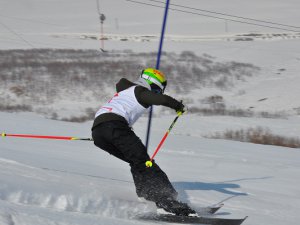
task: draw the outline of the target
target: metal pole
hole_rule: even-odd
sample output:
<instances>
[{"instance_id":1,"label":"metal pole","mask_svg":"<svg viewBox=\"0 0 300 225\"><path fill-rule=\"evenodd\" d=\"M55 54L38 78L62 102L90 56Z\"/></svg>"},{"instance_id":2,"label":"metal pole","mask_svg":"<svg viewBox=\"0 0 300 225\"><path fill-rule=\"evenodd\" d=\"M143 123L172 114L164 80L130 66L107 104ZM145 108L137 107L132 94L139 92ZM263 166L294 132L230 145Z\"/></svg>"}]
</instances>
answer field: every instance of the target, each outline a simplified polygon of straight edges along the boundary
<instances>
[{"instance_id":1,"label":"metal pole","mask_svg":"<svg viewBox=\"0 0 300 225\"><path fill-rule=\"evenodd\" d=\"M104 38L103 25L104 21L106 18L104 14L101 14L100 16L101 30L101 48L104 52Z\"/></svg>"}]
</instances>

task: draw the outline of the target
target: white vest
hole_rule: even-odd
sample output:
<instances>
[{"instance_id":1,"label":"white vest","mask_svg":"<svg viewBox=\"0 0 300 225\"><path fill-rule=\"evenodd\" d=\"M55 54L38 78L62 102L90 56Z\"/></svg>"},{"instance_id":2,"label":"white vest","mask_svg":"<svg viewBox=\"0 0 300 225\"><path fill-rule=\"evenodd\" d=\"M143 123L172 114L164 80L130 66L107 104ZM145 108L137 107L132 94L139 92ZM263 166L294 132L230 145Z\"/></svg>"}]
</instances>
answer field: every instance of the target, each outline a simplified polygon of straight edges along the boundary
<instances>
[{"instance_id":1,"label":"white vest","mask_svg":"<svg viewBox=\"0 0 300 225\"><path fill-rule=\"evenodd\" d=\"M136 99L134 91L136 86L133 86L120 92L115 94L113 98L101 107L97 112L95 116L95 118L102 114L107 113L113 113L121 116L125 118L129 125L131 127L136 121L147 109L142 106Z\"/></svg>"}]
</instances>

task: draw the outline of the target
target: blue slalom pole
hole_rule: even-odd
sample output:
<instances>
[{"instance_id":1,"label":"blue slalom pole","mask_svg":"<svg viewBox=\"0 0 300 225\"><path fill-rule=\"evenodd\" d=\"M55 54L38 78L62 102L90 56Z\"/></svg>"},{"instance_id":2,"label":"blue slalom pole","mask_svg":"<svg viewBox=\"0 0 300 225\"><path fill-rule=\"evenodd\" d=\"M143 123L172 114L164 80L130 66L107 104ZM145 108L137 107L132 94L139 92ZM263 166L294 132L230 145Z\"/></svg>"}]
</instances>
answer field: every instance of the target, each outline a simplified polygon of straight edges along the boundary
<instances>
[{"instance_id":1,"label":"blue slalom pole","mask_svg":"<svg viewBox=\"0 0 300 225\"><path fill-rule=\"evenodd\" d=\"M157 53L156 69L160 70L159 69L160 65L160 61L163 44L164 39L164 35L166 26L168 12L170 0L167 0L166 3L164 15L162 28L160 40L158 54ZM150 132L152 119L153 107L151 106L150 108L148 122L147 133L146 140L146 144L145 144L147 151L148 149L150 136Z\"/></svg>"},{"instance_id":2,"label":"blue slalom pole","mask_svg":"<svg viewBox=\"0 0 300 225\"><path fill-rule=\"evenodd\" d=\"M165 31L166 26L167 18L168 13L169 5L170 0L167 0L165 10L163 22L163 24L162 28L160 41L159 48L157 56L156 69L160 70L159 69L160 65L160 61L163 44Z\"/></svg>"}]
</instances>

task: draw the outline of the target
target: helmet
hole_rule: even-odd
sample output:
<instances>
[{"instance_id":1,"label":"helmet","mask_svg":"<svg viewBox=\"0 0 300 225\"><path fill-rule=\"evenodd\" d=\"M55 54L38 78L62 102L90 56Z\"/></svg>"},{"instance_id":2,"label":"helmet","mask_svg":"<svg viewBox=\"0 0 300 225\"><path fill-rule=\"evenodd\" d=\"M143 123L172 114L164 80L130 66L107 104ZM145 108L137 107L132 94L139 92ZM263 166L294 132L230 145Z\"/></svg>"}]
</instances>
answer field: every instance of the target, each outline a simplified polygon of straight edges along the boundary
<instances>
[{"instance_id":1,"label":"helmet","mask_svg":"<svg viewBox=\"0 0 300 225\"><path fill-rule=\"evenodd\" d=\"M152 90L159 93L163 93L166 87L167 83L167 81L165 75L160 71L152 68L148 68L144 70L143 70L140 77L147 81L148 84L150 85L151 89Z\"/></svg>"}]
</instances>

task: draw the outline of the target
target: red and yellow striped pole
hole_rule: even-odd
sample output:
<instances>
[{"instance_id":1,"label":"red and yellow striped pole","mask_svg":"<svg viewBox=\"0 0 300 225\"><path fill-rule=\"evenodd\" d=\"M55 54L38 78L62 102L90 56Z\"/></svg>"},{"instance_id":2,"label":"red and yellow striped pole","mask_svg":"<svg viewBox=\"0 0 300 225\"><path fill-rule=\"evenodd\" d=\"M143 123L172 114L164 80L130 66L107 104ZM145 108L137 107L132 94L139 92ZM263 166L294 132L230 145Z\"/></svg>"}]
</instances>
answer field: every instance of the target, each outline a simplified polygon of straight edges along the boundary
<instances>
[{"instance_id":1,"label":"red and yellow striped pole","mask_svg":"<svg viewBox=\"0 0 300 225\"><path fill-rule=\"evenodd\" d=\"M174 126L179 117L184 113L182 112L178 112L176 117L173 121L169 128L165 134L157 147L149 161L146 161L145 165L147 166L145 167L152 167L152 162L154 158L160 149L164 142Z\"/></svg>"},{"instance_id":2,"label":"red and yellow striped pole","mask_svg":"<svg viewBox=\"0 0 300 225\"><path fill-rule=\"evenodd\" d=\"M27 138L31 138L48 139L65 140L76 140L89 141L93 141L93 139L91 138L81 138L77 137L61 136L56 136L40 135L22 134L8 134L4 132L0 135L3 137L10 137Z\"/></svg>"}]
</instances>

